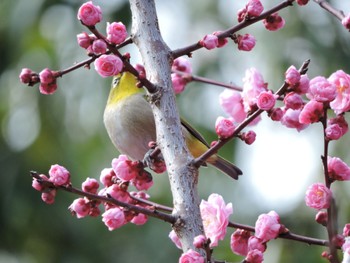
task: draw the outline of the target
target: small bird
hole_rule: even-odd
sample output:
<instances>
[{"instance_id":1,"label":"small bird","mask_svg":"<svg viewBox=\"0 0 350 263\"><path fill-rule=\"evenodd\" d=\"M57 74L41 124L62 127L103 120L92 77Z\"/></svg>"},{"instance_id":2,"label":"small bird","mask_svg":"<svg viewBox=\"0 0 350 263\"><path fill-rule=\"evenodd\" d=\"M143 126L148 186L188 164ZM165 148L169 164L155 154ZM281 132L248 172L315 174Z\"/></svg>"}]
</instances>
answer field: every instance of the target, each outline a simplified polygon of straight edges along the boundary
<instances>
[{"instance_id":1,"label":"small bird","mask_svg":"<svg viewBox=\"0 0 350 263\"><path fill-rule=\"evenodd\" d=\"M151 107L142 88L137 87L137 78L129 72L126 71L114 77L104 113L104 123L108 134L111 140L120 153L124 154L135 160L142 160L150 149L148 143L156 141L156 128L154 118ZM181 120L183 134L187 145L194 158L201 156L204 152L208 150L209 146L202 136L196 130L183 120ZM217 155L213 155L205 161L236 180L243 173L239 168L221 157Z\"/></svg>"}]
</instances>

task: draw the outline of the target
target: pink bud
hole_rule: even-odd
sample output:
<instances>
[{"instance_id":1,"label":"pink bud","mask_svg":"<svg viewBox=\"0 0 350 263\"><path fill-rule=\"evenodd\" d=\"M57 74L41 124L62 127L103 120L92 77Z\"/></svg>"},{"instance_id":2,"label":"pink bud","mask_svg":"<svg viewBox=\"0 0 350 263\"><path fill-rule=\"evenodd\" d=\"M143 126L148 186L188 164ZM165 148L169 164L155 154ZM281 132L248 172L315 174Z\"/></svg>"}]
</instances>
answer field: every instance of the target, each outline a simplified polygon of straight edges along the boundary
<instances>
[{"instance_id":1,"label":"pink bud","mask_svg":"<svg viewBox=\"0 0 350 263\"><path fill-rule=\"evenodd\" d=\"M97 180L93 178L89 178L89 176L82 184L82 189L83 191L91 193L96 194L99 187L99 184Z\"/></svg>"},{"instance_id":2,"label":"pink bud","mask_svg":"<svg viewBox=\"0 0 350 263\"><path fill-rule=\"evenodd\" d=\"M290 92L285 96L283 101L286 107L286 109L290 108L295 110L298 109L302 108L302 107L304 104L303 99L300 94L299 94L295 92Z\"/></svg>"},{"instance_id":3,"label":"pink bud","mask_svg":"<svg viewBox=\"0 0 350 263\"><path fill-rule=\"evenodd\" d=\"M177 248L182 249L182 245L180 240L179 239L174 230L172 230L169 234L168 236L171 240L176 246Z\"/></svg>"},{"instance_id":4,"label":"pink bud","mask_svg":"<svg viewBox=\"0 0 350 263\"><path fill-rule=\"evenodd\" d=\"M89 215L90 210L90 206L89 201L83 198L77 198L79 199L75 199L68 209L69 209L74 216L75 214L77 218L82 218L87 216L88 215Z\"/></svg>"},{"instance_id":5,"label":"pink bud","mask_svg":"<svg viewBox=\"0 0 350 263\"><path fill-rule=\"evenodd\" d=\"M232 120L219 116L221 117L218 117L215 124L215 128L216 132L219 137L224 139L230 137L233 133L235 129L235 127L232 121Z\"/></svg>"},{"instance_id":6,"label":"pink bud","mask_svg":"<svg viewBox=\"0 0 350 263\"><path fill-rule=\"evenodd\" d=\"M172 71L178 71L190 74L192 73L192 67L188 59L187 59L183 57L179 57L174 60L172 66Z\"/></svg>"},{"instance_id":7,"label":"pink bud","mask_svg":"<svg viewBox=\"0 0 350 263\"><path fill-rule=\"evenodd\" d=\"M244 51L251 51L254 47L256 43L255 37L249 34L244 34L246 35L238 35L237 38L238 49Z\"/></svg>"},{"instance_id":8,"label":"pink bud","mask_svg":"<svg viewBox=\"0 0 350 263\"><path fill-rule=\"evenodd\" d=\"M57 164L53 165L52 165L49 171L49 181L53 183L56 186L66 185L70 183L70 174L68 170L64 167Z\"/></svg>"},{"instance_id":9,"label":"pink bud","mask_svg":"<svg viewBox=\"0 0 350 263\"><path fill-rule=\"evenodd\" d=\"M85 49L89 48L93 40L94 39L90 37L86 32L83 32L77 35L77 41L79 46Z\"/></svg>"},{"instance_id":10,"label":"pink bud","mask_svg":"<svg viewBox=\"0 0 350 263\"><path fill-rule=\"evenodd\" d=\"M245 20L247 15L247 11L246 8L241 8L243 9L238 10L237 15L237 19L239 23Z\"/></svg>"},{"instance_id":11,"label":"pink bud","mask_svg":"<svg viewBox=\"0 0 350 263\"><path fill-rule=\"evenodd\" d=\"M309 86L309 80L307 75L301 75L299 83L295 86L293 88L294 91L299 94L306 94L308 92Z\"/></svg>"},{"instance_id":12,"label":"pink bud","mask_svg":"<svg viewBox=\"0 0 350 263\"><path fill-rule=\"evenodd\" d=\"M43 191L44 189L43 185L41 185L43 184L39 182L38 179L37 179L33 177L32 186L35 190L39 191ZM38 175L40 176L41 180L46 181L48 181L49 180L47 176L43 174Z\"/></svg>"},{"instance_id":13,"label":"pink bud","mask_svg":"<svg viewBox=\"0 0 350 263\"><path fill-rule=\"evenodd\" d=\"M117 45L120 44L125 41L126 38L128 34L125 26L122 22L118 22L108 23L107 21L107 29L106 27L107 35L107 39L112 43Z\"/></svg>"},{"instance_id":14,"label":"pink bud","mask_svg":"<svg viewBox=\"0 0 350 263\"><path fill-rule=\"evenodd\" d=\"M332 157L328 156L327 164L328 168L328 176L333 179L336 180L342 181L346 180L350 180L350 167L338 157Z\"/></svg>"},{"instance_id":15,"label":"pink bud","mask_svg":"<svg viewBox=\"0 0 350 263\"><path fill-rule=\"evenodd\" d=\"M259 238L264 242L274 239L279 235L281 227L279 215L274 211L271 211L267 214L261 214L258 218L255 225L255 236Z\"/></svg>"},{"instance_id":16,"label":"pink bud","mask_svg":"<svg viewBox=\"0 0 350 263\"><path fill-rule=\"evenodd\" d=\"M337 94L336 91L336 86L326 79L326 78L322 76L318 76L309 81L309 89L307 95L308 99L313 99L320 102L330 102L335 99Z\"/></svg>"},{"instance_id":17,"label":"pink bud","mask_svg":"<svg viewBox=\"0 0 350 263\"><path fill-rule=\"evenodd\" d=\"M251 130L247 132L242 134L243 139L245 143L249 145L253 144L256 138L256 133L253 131Z\"/></svg>"},{"instance_id":18,"label":"pink bud","mask_svg":"<svg viewBox=\"0 0 350 263\"><path fill-rule=\"evenodd\" d=\"M216 48L219 44L218 42L218 38L217 36L212 34L207 34L209 35L205 35L203 39L199 41L199 44L209 50Z\"/></svg>"},{"instance_id":19,"label":"pink bud","mask_svg":"<svg viewBox=\"0 0 350 263\"><path fill-rule=\"evenodd\" d=\"M325 130L326 138L329 140L337 140L341 138L343 134L342 132L342 128L337 124L331 124L330 126L329 124Z\"/></svg>"},{"instance_id":20,"label":"pink bud","mask_svg":"<svg viewBox=\"0 0 350 263\"><path fill-rule=\"evenodd\" d=\"M285 21L282 17L277 14L279 13L274 13L263 20L263 23L266 29L270 31L276 31L284 27L285 23Z\"/></svg>"},{"instance_id":21,"label":"pink bud","mask_svg":"<svg viewBox=\"0 0 350 263\"><path fill-rule=\"evenodd\" d=\"M203 235L199 235L194 238L193 245L197 248L203 248L207 240L205 236Z\"/></svg>"},{"instance_id":22,"label":"pink bud","mask_svg":"<svg viewBox=\"0 0 350 263\"><path fill-rule=\"evenodd\" d=\"M274 121L280 121L282 119L283 115L284 114L282 109L280 108L274 108L268 112L268 116Z\"/></svg>"},{"instance_id":23,"label":"pink bud","mask_svg":"<svg viewBox=\"0 0 350 263\"><path fill-rule=\"evenodd\" d=\"M31 69L27 68L23 68L21 71L20 75L19 76L21 82L25 84L29 84L31 83L33 71Z\"/></svg>"},{"instance_id":24,"label":"pink bud","mask_svg":"<svg viewBox=\"0 0 350 263\"><path fill-rule=\"evenodd\" d=\"M111 186L114 182L115 177L116 177L115 173L112 168L106 168L102 170L100 176L100 182L106 187L107 187Z\"/></svg>"},{"instance_id":25,"label":"pink bud","mask_svg":"<svg viewBox=\"0 0 350 263\"><path fill-rule=\"evenodd\" d=\"M339 115L334 118L328 119L327 124L329 126L333 125L337 125L341 130L341 134L342 136L346 134L348 131L348 124L345 118L344 119L344 115Z\"/></svg>"},{"instance_id":26,"label":"pink bud","mask_svg":"<svg viewBox=\"0 0 350 263\"><path fill-rule=\"evenodd\" d=\"M109 209L102 214L102 220L106 226L107 226L109 231L115 230L115 229L119 228L125 224L125 218L124 213L122 209L118 207L114 207Z\"/></svg>"},{"instance_id":27,"label":"pink bud","mask_svg":"<svg viewBox=\"0 0 350 263\"><path fill-rule=\"evenodd\" d=\"M291 86L293 86L299 83L301 77L299 71L294 67L296 66L290 66L285 73L285 79L286 83L287 83Z\"/></svg>"},{"instance_id":28,"label":"pink bud","mask_svg":"<svg viewBox=\"0 0 350 263\"><path fill-rule=\"evenodd\" d=\"M246 262L253 263L262 263L264 259L263 257L263 253L259 250L258 249L254 249L254 250L249 251L247 256L244 261Z\"/></svg>"},{"instance_id":29,"label":"pink bud","mask_svg":"<svg viewBox=\"0 0 350 263\"><path fill-rule=\"evenodd\" d=\"M136 177L131 180L132 184L134 185L137 190L142 191L142 190L147 191L152 185L153 187L153 178L151 174L146 171L142 171L138 173L137 173Z\"/></svg>"},{"instance_id":30,"label":"pink bud","mask_svg":"<svg viewBox=\"0 0 350 263\"><path fill-rule=\"evenodd\" d=\"M92 1L90 1L85 3L79 8L77 18L82 21L82 23L88 26L93 26L102 20L102 13L100 7L98 6L93 5Z\"/></svg>"},{"instance_id":31,"label":"pink bud","mask_svg":"<svg viewBox=\"0 0 350 263\"><path fill-rule=\"evenodd\" d=\"M348 236L350 236L350 224L348 223L346 224L345 225L343 229L343 233L342 234L347 237Z\"/></svg>"},{"instance_id":32,"label":"pink bud","mask_svg":"<svg viewBox=\"0 0 350 263\"><path fill-rule=\"evenodd\" d=\"M139 171L137 164L136 164L130 160L129 159L126 155L119 155L119 157L112 160L112 167L115 173L118 178L124 181L129 181L135 178L137 175Z\"/></svg>"},{"instance_id":33,"label":"pink bud","mask_svg":"<svg viewBox=\"0 0 350 263\"><path fill-rule=\"evenodd\" d=\"M314 183L307 189L305 197L305 201L307 206L318 210L325 209L329 208L332 197L332 193L331 190L321 183Z\"/></svg>"},{"instance_id":34,"label":"pink bud","mask_svg":"<svg viewBox=\"0 0 350 263\"><path fill-rule=\"evenodd\" d=\"M102 54L106 53L107 48L107 44L101 39L96 39L98 40L94 40L92 44L91 49L94 54Z\"/></svg>"},{"instance_id":35,"label":"pink bud","mask_svg":"<svg viewBox=\"0 0 350 263\"><path fill-rule=\"evenodd\" d=\"M249 17L254 17L258 16L263 12L264 8L260 0L249 0L245 8Z\"/></svg>"},{"instance_id":36,"label":"pink bud","mask_svg":"<svg viewBox=\"0 0 350 263\"><path fill-rule=\"evenodd\" d=\"M238 255L245 256L248 254L248 239L250 238L251 234L249 231L241 229L237 229L231 236L230 245L232 252Z\"/></svg>"},{"instance_id":37,"label":"pink bud","mask_svg":"<svg viewBox=\"0 0 350 263\"><path fill-rule=\"evenodd\" d=\"M303 108L300 113L299 118L299 122L303 124L309 124L313 123L318 122L323 115L323 103L314 100L310 100Z\"/></svg>"},{"instance_id":38,"label":"pink bud","mask_svg":"<svg viewBox=\"0 0 350 263\"><path fill-rule=\"evenodd\" d=\"M328 219L328 215L326 211L318 211L318 212L315 217L315 221L320 224L324 226L327 226Z\"/></svg>"},{"instance_id":39,"label":"pink bud","mask_svg":"<svg viewBox=\"0 0 350 263\"><path fill-rule=\"evenodd\" d=\"M275 106L277 95L273 94L270 90L268 91L264 91L259 94L257 98L257 102L256 102L259 109L268 111L269 110L270 110Z\"/></svg>"},{"instance_id":40,"label":"pink bud","mask_svg":"<svg viewBox=\"0 0 350 263\"><path fill-rule=\"evenodd\" d=\"M42 70L39 74L40 82L43 84L49 84L55 82L56 78L54 75L53 71L49 70L51 69L46 68Z\"/></svg>"},{"instance_id":41,"label":"pink bud","mask_svg":"<svg viewBox=\"0 0 350 263\"><path fill-rule=\"evenodd\" d=\"M225 46L228 42L229 41L225 38L218 38L218 43L217 48L220 48ZM217 31L213 32L213 35L217 36L222 32L220 31Z\"/></svg>"},{"instance_id":42,"label":"pink bud","mask_svg":"<svg viewBox=\"0 0 350 263\"><path fill-rule=\"evenodd\" d=\"M302 6L307 4L309 1L310 0L298 0L296 1L298 5Z\"/></svg>"},{"instance_id":43,"label":"pink bud","mask_svg":"<svg viewBox=\"0 0 350 263\"><path fill-rule=\"evenodd\" d=\"M248 251L251 251L256 249L262 252L265 252L266 250L266 242L265 242L261 239L255 236L251 236L248 240Z\"/></svg>"},{"instance_id":44,"label":"pink bud","mask_svg":"<svg viewBox=\"0 0 350 263\"><path fill-rule=\"evenodd\" d=\"M349 14L343 18L341 22L342 22L342 24L346 29L350 30L350 14Z\"/></svg>"},{"instance_id":45,"label":"pink bud","mask_svg":"<svg viewBox=\"0 0 350 263\"><path fill-rule=\"evenodd\" d=\"M48 84L42 83L40 83L39 88L40 93L46 95L50 95L52 94L57 90L58 86L56 82L53 82Z\"/></svg>"},{"instance_id":46,"label":"pink bud","mask_svg":"<svg viewBox=\"0 0 350 263\"><path fill-rule=\"evenodd\" d=\"M180 75L176 73L172 73L171 76L173 89L175 93L175 94L179 94L184 91L185 87L187 83L186 79L184 78Z\"/></svg>"},{"instance_id":47,"label":"pink bud","mask_svg":"<svg viewBox=\"0 0 350 263\"><path fill-rule=\"evenodd\" d=\"M299 119L301 111L300 109L296 110L291 109L287 109L284 113L283 118L282 116L281 122L282 124L289 128L294 128L300 131L304 129L309 125L299 122Z\"/></svg>"},{"instance_id":48,"label":"pink bud","mask_svg":"<svg viewBox=\"0 0 350 263\"><path fill-rule=\"evenodd\" d=\"M114 76L120 73L123 68L123 64L122 60L118 57L114 55L101 55L100 57L96 59L94 63L95 69L102 77L107 77Z\"/></svg>"},{"instance_id":49,"label":"pink bud","mask_svg":"<svg viewBox=\"0 0 350 263\"><path fill-rule=\"evenodd\" d=\"M47 192L42 192L41 197L44 202L48 204L53 204L55 200L56 193L56 189L53 189Z\"/></svg>"},{"instance_id":50,"label":"pink bud","mask_svg":"<svg viewBox=\"0 0 350 263\"><path fill-rule=\"evenodd\" d=\"M205 261L204 257L196 251L189 249L188 251L184 252L181 256L179 260L179 263L191 263L189 262L198 263L204 263Z\"/></svg>"},{"instance_id":51,"label":"pink bud","mask_svg":"<svg viewBox=\"0 0 350 263\"><path fill-rule=\"evenodd\" d=\"M140 213L138 214L132 218L132 220L130 222L136 225L141 225L145 224L148 220L148 217L144 214Z\"/></svg>"}]
</instances>

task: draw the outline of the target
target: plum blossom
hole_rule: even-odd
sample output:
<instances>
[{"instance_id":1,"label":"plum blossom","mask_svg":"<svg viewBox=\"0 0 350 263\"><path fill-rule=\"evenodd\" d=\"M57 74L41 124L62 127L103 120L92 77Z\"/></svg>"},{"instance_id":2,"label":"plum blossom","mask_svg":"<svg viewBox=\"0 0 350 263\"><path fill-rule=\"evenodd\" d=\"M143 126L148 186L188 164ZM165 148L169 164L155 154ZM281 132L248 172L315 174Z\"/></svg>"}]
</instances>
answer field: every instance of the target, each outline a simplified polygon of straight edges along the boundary
<instances>
[{"instance_id":1,"label":"plum blossom","mask_svg":"<svg viewBox=\"0 0 350 263\"><path fill-rule=\"evenodd\" d=\"M174 230L172 230L169 234L168 236L171 240L177 247L177 248L182 249L182 245L181 242L176 234Z\"/></svg>"},{"instance_id":2,"label":"plum blossom","mask_svg":"<svg viewBox=\"0 0 350 263\"><path fill-rule=\"evenodd\" d=\"M263 23L266 29L270 31L276 31L284 27L285 23L285 21L282 17L277 14L279 13L274 13L263 20Z\"/></svg>"},{"instance_id":3,"label":"plum blossom","mask_svg":"<svg viewBox=\"0 0 350 263\"><path fill-rule=\"evenodd\" d=\"M248 241L251 236L251 234L249 231L241 229L237 229L231 236L230 243L230 247L233 253L234 253L238 255L246 256L248 253Z\"/></svg>"},{"instance_id":4,"label":"plum blossom","mask_svg":"<svg viewBox=\"0 0 350 263\"><path fill-rule=\"evenodd\" d=\"M241 93L238 92L230 89L225 89L219 96L219 102L222 108L225 112L231 116L234 121L234 122L239 123L243 121L246 117L247 115L244 109Z\"/></svg>"},{"instance_id":5,"label":"plum blossom","mask_svg":"<svg viewBox=\"0 0 350 263\"><path fill-rule=\"evenodd\" d=\"M295 92L290 92L286 94L283 101L287 109L290 108L294 110L302 108L302 107L304 104L303 99L300 94L299 94Z\"/></svg>"},{"instance_id":6,"label":"plum blossom","mask_svg":"<svg viewBox=\"0 0 350 263\"><path fill-rule=\"evenodd\" d=\"M69 184L70 182L70 174L68 170L64 167L57 164L53 165L52 165L49 171L49 181L53 183L55 186L59 186Z\"/></svg>"},{"instance_id":7,"label":"plum blossom","mask_svg":"<svg viewBox=\"0 0 350 263\"><path fill-rule=\"evenodd\" d=\"M336 114L340 114L350 110L350 76L342 70L339 70L329 76L328 81L331 83L336 86L336 95L335 100L331 101L330 106L334 111Z\"/></svg>"},{"instance_id":8,"label":"plum blossom","mask_svg":"<svg viewBox=\"0 0 350 263\"><path fill-rule=\"evenodd\" d=\"M253 35L247 34L243 34L245 35L238 35L236 41L236 42L238 45L238 49L242 51L250 51L255 47L256 41L255 37Z\"/></svg>"},{"instance_id":9,"label":"plum blossom","mask_svg":"<svg viewBox=\"0 0 350 263\"><path fill-rule=\"evenodd\" d=\"M126 223L125 218L125 216L123 210L119 207L114 207L109 209L102 214L102 220L106 226L107 226L109 231L111 231L121 227L122 226Z\"/></svg>"},{"instance_id":10,"label":"plum blossom","mask_svg":"<svg viewBox=\"0 0 350 263\"><path fill-rule=\"evenodd\" d=\"M350 30L350 14L347 15L343 18L341 22L342 22L342 24L346 29Z\"/></svg>"},{"instance_id":11,"label":"plum blossom","mask_svg":"<svg viewBox=\"0 0 350 263\"><path fill-rule=\"evenodd\" d=\"M299 83L301 76L299 72L296 68L296 67L292 65L292 66L289 67L285 73L285 79L286 83L287 83L291 86L293 86Z\"/></svg>"},{"instance_id":12,"label":"plum blossom","mask_svg":"<svg viewBox=\"0 0 350 263\"><path fill-rule=\"evenodd\" d=\"M299 118L299 122L303 124L309 124L313 123L318 122L323 115L323 103L319 102L315 100L310 100L303 108L300 113Z\"/></svg>"},{"instance_id":13,"label":"plum blossom","mask_svg":"<svg viewBox=\"0 0 350 263\"><path fill-rule=\"evenodd\" d=\"M278 96L274 94L269 90L270 91L263 91L258 95L257 100L257 105L259 109L268 111L272 109L275 106L276 100Z\"/></svg>"},{"instance_id":14,"label":"plum blossom","mask_svg":"<svg viewBox=\"0 0 350 263\"><path fill-rule=\"evenodd\" d=\"M350 167L343 161L340 158L336 157L332 157L328 156L327 162L328 170L328 174L330 178L341 181L350 180Z\"/></svg>"},{"instance_id":15,"label":"plum blossom","mask_svg":"<svg viewBox=\"0 0 350 263\"><path fill-rule=\"evenodd\" d=\"M79 199L75 199L68 209L70 210L72 214L76 215L77 218L82 218L87 216L88 214L89 216L90 209L91 207L88 200L84 198L77 198Z\"/></svg>"},{"instance_id":16,"label":"plum blossom","mask_svg":"<svg viewBox=\"0 0 350 263\"><path fill-rule=\"evenodd\" d=\"M311 99L315 100L319 102L330 102L336 98L337 94L336 85L335 85L324 77L322 76L318 76L310 80L308 93L306 94L309 99Z\"/></svg>"},{"instance_id":17,"label":"plum blossom","mask_svg":"<svg viewBox=\"0 0 350 263\"><path fill-rule=\"evenodd\" d=\"M209 50L216 48L219 45L218 38L216 35L212 34L207 34L209 35L205 35L202 40L199 41L199 44Z\"/></svg>"},{"instance_id":18,"label":"plum blossom","mask_svg":"<svg viewBox=\"0 0 350 263\"><path fill-rule=\"evenodd\" d=\"M115 173L118 178L124 181L129 181L133 179L137 176L139 172L139 168L137 162L132 161L125 155L120 154L118 158L114 158L112 161L112 167Z\"/></svg>"},{"instance_id":19,"label":"plum blossom","mask_svg":"<svg viewBox=\"0 0 350 263\"><path fill-rule=\"evenodd\" d=\"M275 211L271 211L267 214L261 214L258 218L255 225L255 236L259 238L264 242L268 241L277 237L279 234L282 227L279 216Z\"/></svg>"},{"instance_id":20,"label":"plum blossom","mask_svg":"<svg viewBox=\"0 0 350 263\"><path fill-rule=\"evenodd\" d=\"M120 73L123 67L123 63L121 59L118 57L114 55L108 55L104 54L97 58L94 63L95 69L102 77L107 77L114 76Z\"/></svg>"},{"instance_id":21,"label":"plum blossom","mask_svg":"<svg viewBox=\"0 0 350 263\"><path fill-rule=\"evenodd\" d=\"M232 120L221 116L219 116L216 121L215 125L215 129L217 134L220 138L226 138L230 137L233 133L235 129L235 125L234 125Z\"/></svg>"},{"instance_id":22,"label":"plum blossom","mask_svg":"<svg viewBox=\"0 0 350 263\"><path fill-rule=\"evenodd\" d=\"M332 196L332 194L331 190L321 183L314 183L307 189L305 197L305 201L307 206L318 210L329 208Z\"/></svg>"},{"instance_id":23,"label":"plum blossom","mask_svg":"<svg viewBox=\"0 0 350 263\"><path fill-rule=\"evenodd\" d=\"M88 26L93 26L95 25L102 20L102 12L100 7L93 4L92 1L90 1L85 3L79 8L77 18L82 21L82 23Z\"/></svg>"},{"instance_id":24,"label":"plum blossom","mask_svg":"<svg viewBox=\"0 0 350 263\"><path fill-rule=\"evenodd\" d=\"M205 261L204 257L196 251L189 249L189 250L183 253L179 259L179 263L204 263Z\"/></svg>"},{"instance_id":25,"label":"plum blossom","mask_svg":"<svg viewBox=\"0 0 350 263\"><path fill-rule=\"evenodd\" d=\"M281 121L282 124L289 128L294 128L298 130L296 131L300 131L304 129L309 125L307 124L301 123L299 120L300 112L301 114L301 109L295 110L291 109L287 109L284 113L282 118Z\"/></svg>"},{"instance_id":26,"label":"plum blossom","mask_svg":"<svg viewBox=\"0 0 350 263\"><path fill-rule=\"evenodd\" d=\"M107 39L112 43L117 45L120 44L125 41L126 38L128 34L125 26L122 22L113 22L111 23L107 22L107 26L106 30L107 34Z\"/></svg>"}]
</instances>

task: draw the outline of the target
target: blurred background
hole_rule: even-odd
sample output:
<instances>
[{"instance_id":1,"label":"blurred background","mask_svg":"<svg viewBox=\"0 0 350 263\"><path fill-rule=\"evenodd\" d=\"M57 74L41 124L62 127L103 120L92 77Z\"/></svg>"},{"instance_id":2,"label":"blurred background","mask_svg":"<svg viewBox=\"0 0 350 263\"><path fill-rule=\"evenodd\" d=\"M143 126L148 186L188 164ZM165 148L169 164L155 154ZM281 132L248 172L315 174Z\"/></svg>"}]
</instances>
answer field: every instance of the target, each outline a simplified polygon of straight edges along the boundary
<instances>
[{"instance_id":1,"label":"blurred background","mask_svg":"<svg viewBox=\"0 0 350 263\"><path fill-rule=\"evenodd\" d=\"M41 201L40 194L31 187L31 169L46 174L52 164L58 163L70 170L73 184L78 187L88 177L98 178L102 169L110 166L111 160L118 154L110 142L103 125L102 116L111 80L101 78L94 70L80 69L58 80L59 89L53 96L40 95L37 87L27 87L20 83L18 77L21 68L27 67L39 72L46 67L55 70L63 69L86 58L85 51L76 44L76 35L85 30L76 18L76 12L84 1L70 0L2 0L0 4L0 163L0 262L12 263L129 262L177 262L180 252L168 238L171 227L164 222L152 219L142 227L129 224L110 233L99 218L76 219L66 210L76 196L65 192L58 192L54 205L47 205ZM280 214L282 223L294 233L325 239L325 229L314 222L315 211L306 208L303 200L306 189L313 182L323 182L320 156L322 152L322 130L319 124L299 133L271 122L264 116L262 122L255 128L258 140L250 147L239 141L230 143L221 150L220 154L236 163L245 172L238 182L234 182L211 168L202 169L199 186L201 198L205 199L213 192L221 194L227 202L232 202L234 210L231 220L253 226L259 214L274 210ZM283 82L285 70L292 64L299 68L306 59L311 59L309 78L319 75L328 76L339 68L349 73L350 35L335 18L311 1L306 7L293 6L279 13L286 21L286 26L278 32L267 32L261 22L240 32L253 34L258 42L252 52L239 52L232 42L223 48L211 51L201 50L194 53L191 62L195 74L241 85L246 69L254 66L262 73L270 89L277 90ZM244 1L210 1L196 0L158 1L159 24L165 40L173 50L196 42L206 34L236 25L236 11L244 6ZM180 113L211 141L215 139L214 124L217 116L224 115L217 98L224 89L192 82L178 98ZM264 262L321 262L320 255L324 248L279 239L269 243ZM104 21L97 26L103 33L107 21L121 21L130 28L130 12L127 0L101 0L93 2L102 7ZM339 210L339 230L350 220L349 182L333 184ZM166 175L154 177L155 184L149 192L153 201L171 206L171 197ZM215 258L238 263L243 258L234 255L229 249L229 238L233 230L229 230L226 238L214 252ZM340 157L350 164L349 137L331 144L331 155ZM126 47L121 52L131 52L131 63L142 63L135 47ZM350 7L345 1L329 1L347 14ZM279 1L262 1L266 9L276 5Z\"/></svg>"}]
</instances>

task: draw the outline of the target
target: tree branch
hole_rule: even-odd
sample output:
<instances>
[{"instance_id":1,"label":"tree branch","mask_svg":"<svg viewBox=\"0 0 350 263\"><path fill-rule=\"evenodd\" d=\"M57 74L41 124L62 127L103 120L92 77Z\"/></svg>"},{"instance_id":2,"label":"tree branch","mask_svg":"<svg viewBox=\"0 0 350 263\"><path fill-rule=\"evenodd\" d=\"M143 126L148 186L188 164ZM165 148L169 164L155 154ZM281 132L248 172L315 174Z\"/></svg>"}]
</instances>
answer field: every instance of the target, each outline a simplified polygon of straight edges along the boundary
<instances>
[{"instance_id":1,"label":"tree branch","mask_svg":"<svg viewBox=\"0 0 350 263\"><path fill-rule=\"evenodd\" d=\"M325 0L314 0L314 2L318 4L324 9L333 15L338 19L341 21L345 16L343 11L341 10L336 9L332 6Z\"/></svg>"}]
</instances>

